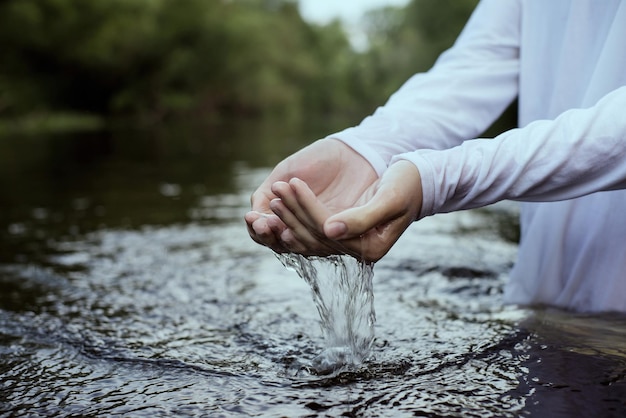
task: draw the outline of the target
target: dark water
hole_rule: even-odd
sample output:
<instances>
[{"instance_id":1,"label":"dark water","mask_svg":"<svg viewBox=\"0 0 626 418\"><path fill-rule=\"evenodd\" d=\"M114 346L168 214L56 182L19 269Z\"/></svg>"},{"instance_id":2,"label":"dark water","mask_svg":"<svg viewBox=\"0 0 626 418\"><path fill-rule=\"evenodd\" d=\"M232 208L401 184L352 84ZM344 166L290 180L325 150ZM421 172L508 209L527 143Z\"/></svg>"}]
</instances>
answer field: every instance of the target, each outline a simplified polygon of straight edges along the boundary
<instances>
[{"instance_id":1,"label":"dark water","mask_svg":"<svg viewBox=\"0 0 626 418\"><path fill-rule=\"evenodd\" d=\"M286 270L270 251L255 245L248 237L241 217L248 207L248 196L278 157L292 150L303 137L290 133L235 128L218 131L95 134L51 137L0 138L0 400L0 416L463 416L518 416L557 417L626 415L626 318L622 315L582 315L550 310L532 310L500 305L502 288L515 255L515 206L503 205L484 210L432 217L414 225L374 270L375 337L369 356L360 366L343 368L329 375L317 375L305 367L325 345L309 286L293 272Z\"/></svg>"}]
</instances>

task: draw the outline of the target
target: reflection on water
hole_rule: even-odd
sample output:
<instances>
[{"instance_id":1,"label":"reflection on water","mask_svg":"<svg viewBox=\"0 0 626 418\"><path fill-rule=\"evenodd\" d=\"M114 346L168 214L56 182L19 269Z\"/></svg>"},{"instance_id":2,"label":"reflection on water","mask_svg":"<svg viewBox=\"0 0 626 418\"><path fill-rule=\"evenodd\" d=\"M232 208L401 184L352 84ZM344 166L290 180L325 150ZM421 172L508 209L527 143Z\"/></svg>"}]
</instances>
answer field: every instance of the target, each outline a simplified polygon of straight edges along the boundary
<instances>
[{"instance_id":1,"label":"reflection on water","mask_svg":"<svg viewBox=\"0 0 626 418\"><path fill-rule=\"evenodd\" d=\"M251 191L268 172L267 168L284 149L265 138L256 138L260 146L251 152L242 138L217 146L213 145L215 133L158 137L89 136L41 138L0 138L0 180L5 193L0 196L0 416L410 416L624 416L626 412L626 318L622 315L578 315L560 311L519 309L500 305L500 295L516 250L511 227L516 207L505 206L428 218L412 226L385 258L377 263L373 284L376 314L375 336L369 356L360 366L325 375L292 373L303 359L313 359L326 344L308 284L282 266L272 253L250 241L242 221Z\"/></svg>"}]
</instances>

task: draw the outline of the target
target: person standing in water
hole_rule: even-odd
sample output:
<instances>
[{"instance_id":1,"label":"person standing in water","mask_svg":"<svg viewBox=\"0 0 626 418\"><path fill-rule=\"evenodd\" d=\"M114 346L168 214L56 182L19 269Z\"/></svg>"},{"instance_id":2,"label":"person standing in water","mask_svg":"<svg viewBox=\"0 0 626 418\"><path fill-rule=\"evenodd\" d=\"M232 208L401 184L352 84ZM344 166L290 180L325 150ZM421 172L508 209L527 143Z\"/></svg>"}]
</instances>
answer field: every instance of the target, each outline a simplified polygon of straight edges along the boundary
<instances>
[{"instance_id":1,"label":"person standing in water","mask_svg":"<svg viewBox=\"0 0 626 418\"><path fill-rule=\"evenodd\" d=\"M504 200L521 201L521 237L518 256L504 294L505 302L524 305L544 304L582 311L626 311L626 93L626 1L608 0L599 3L592 0L484 0L479 3L454 45L441 55L430 71L414 75L381 107L359 125L331 135L308 146L280 162L252 196L252 210L244 216L252 239L279 252L293 252L308 255L351 254L375 261L382 258L412 222L434 214L480 207ZM492 139L476 139L517 96L519 101L519 126Z\"/></svg>"}]
</instances>

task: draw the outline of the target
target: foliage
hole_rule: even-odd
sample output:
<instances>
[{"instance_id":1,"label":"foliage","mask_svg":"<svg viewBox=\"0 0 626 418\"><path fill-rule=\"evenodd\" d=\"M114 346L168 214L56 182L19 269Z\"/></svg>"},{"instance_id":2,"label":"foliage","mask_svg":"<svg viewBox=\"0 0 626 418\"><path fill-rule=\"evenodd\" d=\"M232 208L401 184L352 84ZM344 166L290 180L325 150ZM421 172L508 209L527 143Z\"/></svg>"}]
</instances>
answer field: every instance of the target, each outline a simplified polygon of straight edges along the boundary
<instances>
[{"instance_id":1,"label":"foliage","mask_svg":"<svg viewBox=\"0 0 626 418\"><path fill-rule=\"evenodd\" d=\"M375 91L374 85L383 90L375 93L387 96L392 93L415 72L428 70L443 51L451 46L477 3L477 0L412 0L406 8L388 7L371 11L366 15L364 23L369 37L370 48L365 55L363 67L368 69L367 74L370 78L368 85L369 91ZM372 96L373 101L380 99L376 96Z\"/></svg>"},{"instance_id":2,"label":"foliage","mask_svg":"<svg viewBox=\"0 0 626 418\"><path fill-rule=\"evenodd\" d=\"M322 26L303 21L296 0L4 0L0 6L0 116L8 117L61 110L113 116L124 116L157 122L170 115L191 114L207 119L235 116L280 115L288 119L305 115L363 115L379 104L410 75L431 65L440 51L451 44L477 1L470 0L434 0L414 0L405 8L385 8L370 13L363 22L371 47L363 52L353 50L341 24L337 21Z\"/></svg>"}]
</instances>

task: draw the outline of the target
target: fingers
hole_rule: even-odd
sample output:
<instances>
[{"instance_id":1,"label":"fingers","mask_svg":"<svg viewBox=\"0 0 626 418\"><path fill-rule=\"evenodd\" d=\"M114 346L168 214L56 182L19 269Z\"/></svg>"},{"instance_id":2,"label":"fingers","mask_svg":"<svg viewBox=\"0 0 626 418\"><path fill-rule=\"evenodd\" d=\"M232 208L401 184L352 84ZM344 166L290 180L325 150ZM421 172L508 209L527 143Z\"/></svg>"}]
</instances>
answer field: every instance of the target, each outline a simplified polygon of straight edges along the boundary
<instances>
[{"instance_id":1,"label":"fingers","mask_svg":"<svg viewBox=\"0 0 626 418\"><path fill-rule=\"evenodd\" d=\"M246 222L249 235L254 241L262 245L266 246L279 253L289 252L282 244L280 237L282 233L286 228L286 225L281 221L279 217L274 214L267 214L254 211L249 211L244 217Z\"/></svg>"},{"instance_id":2,"label":"fingers","mask_svg":"<svg viewBox=\"0 0 626 418\"><path fill-rule=\"evenodd\" d=\"M355 251L356 245L346 245L346 242L341 242L328 239L324 234L323 227L324 222L331 214L329 210L317 197L303 181L294 178L287 183L283 182L276 182L271 189L281 198L272 201L270 205L272 209L288 227L289 233L284 233L280 238L290 241L283 244L291 250L306 255L317 255L322 256L334 254L349 254L358 258L359 254Z\"/></svg>"},{"instance_id":3,"label":"fingers","mask_svg":"<svg viewBox=\"0 0 626 418\"><path fill-rule=\"evenodd\" d=\"M275 199L270 202L270 207L273 211L288 228L281 235L281 240L284 246L293 252L309 255L328 255L337 252L330 249L326 242L328 240L323 236L321 225L325 217L320 220L317 227L310 227L310 218L307 217L303 209L298 202L294 192L289 184L282 182L277 182L272 187L274 191L280 198Z\"/></svg>"},{"instance_id":4,"label":"fingers","mask_svg":"<svg viewBox=\"0 0 626 418\"><path fill-rule=\"evenodd\" d=\"M270 190L270 186L269 179L266 180L251 196L251 210L244 217L250 237L256 242L262 245L269 247L278 252L285 252L280 243L280 235L286 227L282 222L271 210L269 206L270 200L276 197Z\"/></svg>"},{"instance_id":5,"label":"fingers","mask_svg":"<svg viewBox=\"0 0 626 418\"><path fill-rule=\"evenodd\" d=\"M272 210L286 226L285 230L280 236L281 240L283 240L288 248L293 248L294 252L300 252L297 250L301 250L303 245L295 243L295 241L300 240L311 244L315 239L307 229L305 226L300 223L295 215L287 208L282 199L278 198L269 203ZM283 233L286 231L290 231L287 233Z\"/></svg>"},{"instance_id":6,"label":"fingers","mask_svg":"<svg viewBox=\"0 0 626 418\"><path fill-rule=\"evenodd\" d=\"M303 224L320 239L326 238L323 232L323 225L326 219L333 214L326 206L318 200L318 198L305 182L297 178L293 178L289 182L287 190L278 189L277 192L281 197L288 208L292 211L299 221Z\"/></svg>"},{"instance_id":7,"label":"fingers","mask_svg":"<svg viewBox=\"0 0 626 418\"><path fill-rule=\"evenodd\" d=\"M291 186L284 182L276 182L270 189L274 188L277 193L254 193L251 199L252 206L257 209L249 212L244 216L249 234L254 241L262 245L266 246L279 253L292 252L307 255L327 255L334 253L316 237L313 230L309 230L305 224L301 222L285 204L282 200L289 202L289 206L303 216L303 212L297 205ZM318 224L322 224L324 217ZM321 226L317 229L321 232ZM319 236L323 234L318 231Z\"/></svg>"}]
</instances>

